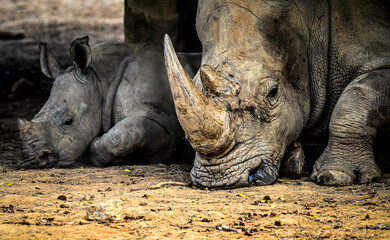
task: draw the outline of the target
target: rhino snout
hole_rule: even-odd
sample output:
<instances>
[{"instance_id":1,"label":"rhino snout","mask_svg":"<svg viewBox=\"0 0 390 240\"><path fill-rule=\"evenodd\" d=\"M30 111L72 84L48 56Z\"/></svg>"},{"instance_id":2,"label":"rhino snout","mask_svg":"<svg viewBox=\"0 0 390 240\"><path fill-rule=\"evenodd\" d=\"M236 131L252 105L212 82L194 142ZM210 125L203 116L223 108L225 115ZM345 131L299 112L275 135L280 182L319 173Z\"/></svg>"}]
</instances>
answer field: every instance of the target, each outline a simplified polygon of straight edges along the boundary
<instances>
[{"instance_id":1,"label":"rhino snout","mask_svg":"<svg viewBox=\"0 0 390 240\"><path fill-rule=\"evenodd\" d=\"M28 147L25 149L23 149L18 160L17 165L21 168L43 168L52 167L56 164L58 160L56 156L52 150L48 148L44 147L44 148L34 146L32 147Z\"/></svg>"}]
</instances>

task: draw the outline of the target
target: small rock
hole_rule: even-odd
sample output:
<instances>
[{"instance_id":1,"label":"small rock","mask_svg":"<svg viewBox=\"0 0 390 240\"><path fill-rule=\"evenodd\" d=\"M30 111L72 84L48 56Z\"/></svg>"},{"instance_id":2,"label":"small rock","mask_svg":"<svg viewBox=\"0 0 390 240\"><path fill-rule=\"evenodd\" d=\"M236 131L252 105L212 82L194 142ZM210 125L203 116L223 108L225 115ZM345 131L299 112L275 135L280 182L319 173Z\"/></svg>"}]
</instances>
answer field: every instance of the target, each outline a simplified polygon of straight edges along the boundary
<instances>
[{"instance_id":1,"label":"small rock","mask_svg":"<svg viewBox=\"0 0 390 240\"><path fill-rule=\"evenodd\" d=\"M333 229L338 229L342 227L342 223L340 222L337 223L337 224L333 226Z\"/></svg>"},{"instance_id":2,"label":"small rock","mask_svg":"<svg viewBox=\"0 0 390 240\"><path fill-rule=\"evenodd\" d=\"M264 196L263 200L270 201L271 200L270 196L266 195L267 196Z\"/></svg>"},{"instance_id":3,"label":"small rock","mask_svg":"<svg viewBox=\"0 0 390 240\"><path fill-rule=\"evenodd\" d=\"M60 195L60 197L59 195L57 199L65 201L67 200L67 197L64 195Z\"/></svg>"},{"instance_id":4,"label":"small rock","mask_svg":"<svg viewBox=\"0 0 390 240\"><path fill-rule=\"evenodd\" d=\"M251 230L245 230L245 231L244 235L249 236L253 236L253 234L249 231Z\"/></svg>"},{"instance_id":5,"label":"small rock","mask_svg":"<svg viewBox=\"0 0 390 240\"><path fill-rule=\"evenodd\" d=\"M322 200L328 203L334 203L338 201L338 199L329 198L325 198Z\"/></svg>"},{"instance_id":6,"label":"small rock","mask_svg":"<svg viewBox=\"0 0 390 240\"><path fill-rule=\"evenodd\" d=\"M224 231L235 231L233 230L228 226L224 225L223 225L217 225L216 228L217 230Z\"/></svg>"},{"instance_id":7,"label":"small rock","mask_svg":"<svg viewBox=\"0 0 390 240\"><path fill-rule=\"evenodd\" d=\"M275 226L283 226L284 224L284 222L279 221L275 221Z\"/></svg>"},{"instance_id":8,"label":"small rock","mask_svg":"<svg viewBox=\"0 0 390 240\"><path fill-rule=\"evenodd\" d=\"M272 212L270 213L270 217L274 217L278 215L276 214L278 213Z\"/></svg>"},{"instance_id":9,"label":"small rock","mask_svg":"<svg viewBox=\"0 0 390 240\"><path fill-rule=\"evenodd\" d=\"M0 208L2 212L13 213L14 213L14 207L11 203L9 206L1 206Z\"/></svg>"},{"instance_id":10,"label":"small rock","mask_svg":"<svg viewBox=\"0 0 390 240\"><path fill-rule=\"evenodd\" d=\"M100 203L92 205L87 207L86 211L88 220L93 220L97 221L101 223L116 223L123 222L126 216L124 213L123 208L123 201L116 200L112 200L106 203Z\"/></svg>"},{"instance_id":11,"label":"small rock","mask_svg":"<svg viewBox=\"0 0 390 240\"><path fill-rule=\"evenodd\" d=\"M370 202L367 202L362 204L364 206L371 205L375 206L378 205L378 204Z\"/></svg>"},{"instance_id":12,"label":"small rock","mask_svg":"<svg viewBox=\"0 0 390 240\"><path fill-rule=\"evenodd\" d=\"M265 206L266 204L258 200L257 200L253 203L251 204L254 205Z\"/></svg>"}]
</instances>

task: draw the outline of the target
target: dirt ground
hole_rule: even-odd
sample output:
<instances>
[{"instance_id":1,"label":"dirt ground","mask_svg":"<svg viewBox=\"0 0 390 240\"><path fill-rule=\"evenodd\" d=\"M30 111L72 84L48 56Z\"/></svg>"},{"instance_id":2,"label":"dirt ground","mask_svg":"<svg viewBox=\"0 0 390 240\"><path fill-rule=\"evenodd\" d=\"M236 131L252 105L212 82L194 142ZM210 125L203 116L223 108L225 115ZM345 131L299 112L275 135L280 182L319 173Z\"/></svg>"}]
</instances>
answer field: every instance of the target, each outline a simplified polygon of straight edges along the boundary
<instances>
[{"instance_id":1,"label":"dirt ground","mask_svg":"<svg viewBox=\"0 0 390 240\"><path fill-rule=\"evenodd\" d=\"M121 0L58 1L42 0L2 1L0 11L0 30L24 34L24 39L0 41L0 54L2 94L4 100L0 102L0 239L287 239L390 239L390 178L387 173L380 183L342 187L324 187L316 185L305 177L298 180L282 178L271 186L251 187L229 190L217 190L199 189L188 185L190 165L130 165L105 168L98 168L78 162L68 169L18 170L11 162L18 158L20 146L16 123L17 116L31 119L43 104L51 84L39 72L37 44L44 39L56 51L54 55L68 62L68 48L73 37L89 34L93 43L103 41L119 41L123 39L122 23L123 9Z\"/></svg>"}]
</instances>

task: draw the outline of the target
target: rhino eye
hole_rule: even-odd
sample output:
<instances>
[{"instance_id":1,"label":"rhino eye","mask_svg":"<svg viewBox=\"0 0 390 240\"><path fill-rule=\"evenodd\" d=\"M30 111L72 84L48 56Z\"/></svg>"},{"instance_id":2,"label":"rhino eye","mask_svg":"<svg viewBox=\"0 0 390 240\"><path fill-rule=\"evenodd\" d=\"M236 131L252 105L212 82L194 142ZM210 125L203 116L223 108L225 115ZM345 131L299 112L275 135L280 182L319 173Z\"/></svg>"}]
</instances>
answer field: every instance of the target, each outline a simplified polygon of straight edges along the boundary
<instances>
[{"instance_id":1,"label":"rhino eye","mask_svg":"<svg viewBox=\"0 0 390 240\"><path fill-rule=\"evenodd\" d=\"M73 121L72 119L67 119L66 121L65 119L64 125L68 126L72 125Z\"/></svg>"},{"instance_id":2,"label":"rhino eye","mask_svg":"<svg viewBox=\"0 0 390 240\"><path fill-rule=\"evenodd\" d=\"M276 96L278 92L278 86L273 86L270 90L267 96L268 98L272 98Z\"/></svg>"}]
</instances>

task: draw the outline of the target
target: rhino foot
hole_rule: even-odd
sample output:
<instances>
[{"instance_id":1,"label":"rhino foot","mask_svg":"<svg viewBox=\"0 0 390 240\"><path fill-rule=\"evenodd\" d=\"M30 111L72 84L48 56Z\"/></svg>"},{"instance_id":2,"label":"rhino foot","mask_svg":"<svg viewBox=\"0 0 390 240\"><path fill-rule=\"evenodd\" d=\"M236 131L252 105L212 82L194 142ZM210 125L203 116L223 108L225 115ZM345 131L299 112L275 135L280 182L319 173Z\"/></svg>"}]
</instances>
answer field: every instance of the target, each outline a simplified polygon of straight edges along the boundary
<instances>
[{"instance_id":1,"label":"rhino foot","mask_svg":"<svg viewBox=\"0 0 390 240\"><path fill-rule=\"evenodd\" d=\"M361 156L367 155L363 153L357 154L355 157L349 158L344 157L347 156L354 155L351 153L347 153L336 156L339 154L332 153L327 148L320 158L316 162L314 165L312 174L311 179L321 185L336 186L351 185L355 183L361 184L365 184L370 183L375 181L381 177L381 173L379 169L375 163L372 157L367 156L362 158Z\"/></svg>"},{"instance_id":2,"label":"rhino foot","mask_svg":"<svg viewBox=\"0 0 390 240\"><path fill-rule=\"evenodd\" d=\"M115 148L116 147L112 146L112 141L108 141L106 137L104 135L103 137L99 137L94 139L91 144L89 148L90 154L90 161L96 166L100 167L104 167L112 165L117 165L121 164L125 161L125 157L120 155L120 153L113 153L114 150L115 152Z\"/></svg>"},{"instance_id":3,"label":"rhino foot","mask_svg":"<svg viewBox=\"0 0 390 240\"><path fill-rule=\"evenodd\" d=\"M361 184L367 184L373 182L374 182L381 177L381 175L380 171L376 171L368 172L363 173L359 171L354 171L354 173L352 174L337 170L324 170L316 174L312 173L311 179L321 185L333 186L337 186L350 185L354 184L355 182Z\"/></svg>"},{"instance_id":4,"label":"rhino foot","mask_svg":"<svg viewBox=\"0 0 390 240\"><path fill-rule=\"evenodd\" d=\"M278 169L274 164L269 162L263 161L259 167L251 174L250 175L248 180L250 184L261 185L269 185L275 182L278 178Z\"/></svg>"},{"instance_id":5,"label":"rhino foot","mask_svg":"<svg viewBox=\"0 0 390 240\"><path fill-rule=\"evenodd\" d=\"M318 183L324 185L346 185L353 184L354 182L362 184L374 181L380 177L381 173L375 162L373 150L374 142L378 132L385 126L389 125L390 113L390 102L388 97L390 88L383 87L390 82L390 69L383 69L360 75L356 78L344 89L333 110L329 125L329 134L328 145L318 160L316 161L311 178Z\"/></svg>"}]
</instances>

